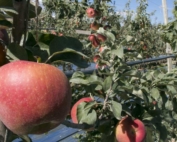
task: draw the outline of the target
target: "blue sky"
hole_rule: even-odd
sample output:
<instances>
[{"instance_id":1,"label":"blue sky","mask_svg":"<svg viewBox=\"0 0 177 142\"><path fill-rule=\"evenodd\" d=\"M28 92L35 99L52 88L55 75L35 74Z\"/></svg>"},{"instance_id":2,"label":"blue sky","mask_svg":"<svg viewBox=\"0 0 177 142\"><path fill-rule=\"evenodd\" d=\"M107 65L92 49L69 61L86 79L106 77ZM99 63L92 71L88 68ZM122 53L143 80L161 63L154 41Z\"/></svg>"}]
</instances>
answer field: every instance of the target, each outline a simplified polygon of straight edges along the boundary
<instances>
[{"instance_id":1,"label":"blue sky","mask_svg":"<svg viewBox=\"0 0 177 142\"><path fill-rule=\"evenodd\" d=\"M164 23L163 13L162 4L162 0L146 0L148 1L148 5L147 12L150 13L154 11L156 11L154 16L152 18L152 22L155 23L155 22L158 23ZM125 7L125 4L129 1L127 0L113 0L111 1L115 1L116 10L119 11L123 11ZM168 17L173 18L173 14L172 11L174 7L174 0L166 0L167 2L168 13ZM137 6L138 6L137 0L131 0L131 2L130 9L135 11ZM39 0L40 3L42 3L42 0ZM91 2L94 0L90 0Z\"/></svg>"},{"instance_id":2,"label":"blue sky","mask_svg":"<svg viewBox=\"0 0 177 142\"><path fill-rule=\"evenodd\" d=\"M153 15L152 19L153 24L154 22L158 23L162 23L164 22L163 13L162 4L162 0L146 0L148 1L148 5L147 12L150 13L154 11L156 11L154 17ZM125 4L129 1L127 0L115 0L115 2L116 10L121 11L125 8ZM172 13L174 6L174 0L165 0L167 1L168 17L174 18L173 17L173 13ZM137 5L138 7L138 2L137 4L136 0L131 0L131 2L130 9L132 10L136 10Z\"/></svg>"}]
</instances>

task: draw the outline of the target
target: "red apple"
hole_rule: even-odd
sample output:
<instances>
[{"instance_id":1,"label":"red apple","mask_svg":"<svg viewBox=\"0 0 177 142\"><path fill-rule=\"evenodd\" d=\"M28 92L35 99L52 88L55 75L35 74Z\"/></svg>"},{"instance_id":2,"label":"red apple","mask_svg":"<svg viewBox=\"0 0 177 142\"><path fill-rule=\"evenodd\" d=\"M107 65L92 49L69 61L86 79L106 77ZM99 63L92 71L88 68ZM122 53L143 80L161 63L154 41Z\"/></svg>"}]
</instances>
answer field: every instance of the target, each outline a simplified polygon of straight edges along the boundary
<instances>
[{"instance_id":1,"label":"red apple","mask_svg":"<svg viewBox=\"0 0 177 142\"><path fill-rule=\"evenodd\" d=\"M86 13L89 18L93 18L97 16L98 12L93 8L92 9L91 7L87 9L86 12Z\"/></svg>"},{"instance_id":2,"label":"red apple","mask_svg":"<svg viewBox=\"0 0 177 142\"><path fill-rule=\"evenodd\" d=\"M90 24L90 28L95 31L99 29L100 26L101 25L96 22L94 22Z\"/></svg>"},{"instance_id":3,"label":"red apple","mask_svg":"<svg viewBox=\"0 0 177 142\"><path fill-rule=\"evenodd\" d=\"M101 42L105 42L107 38L107 37L101 34L97 34L97 39Z\"/></svg>"},{"instance_id":4,"label":"red apple","mask_svg":"<svg viewBox=\"0 0 177 142\"><path fill-rule=\"evenodd\" d=\"M57 68L51 65L40 63L25 61L15 61L5 65L0 68L0 102L0 119L5 125L9 129L13 132L19 135L28 134L36 134L43 133L47 132L60 124L64 120L68 113L70 109L71 101L71 91L69 82L67 78L64 73Z\"/></svg>"},{"instance_id":5,"label":"red apple","mask_svg":"<svg viewBox=\"0 0 177 142\"><path fill-rule=\"evenodd\" d=\"M93 61L96 63L100 58L100 56L99 55L95 55L93 58Z\"/></svg>"},{"instance_id":6,"label":"red apple","mask_svg":"<svg viewBox=\"0 0 177 142\"><path fill-rule=\"evenodd\" d=\"M98 47L100 44L100 42L94 34L90 34L92 35L89 35L88 40L91 41L93 47Z\"/></svg>"},{"instance_id":7,"label":"red apple","mask_svg":"<svg viewBox=\"0 0 177 142\"><path fill-rule=\"evenodd\" d=\"M83 98L77 101L73 106L71 110L71 118L73 122L74 123L78 123L77 113L77 109L78 105L82 103L83 102L90 102L94 100L90 97L86 97L84 98Z\"/></svg>"},{"instance_id":8,"label":"red apple","mask_svg":"<svg viewBox=\"0 0 177 142\"><path fill-rule=\"evenodd\" d=\"M155 105L157 104L157 101L152 101L152 104Z\"/></svg>"},{"instance_id":9,"label":"red apple","mask_svg":"<svg viewBox=\"0 0 177 142\"><path fill-rule=\"evenodd\" d=\"M118 124L116 128L116 138L117 142L143 142L145 140L146 134L145 126L144 126L143 122L138 119L133 120L129 117L126 117L122 119Z\"/></svg>"}]
</instances>

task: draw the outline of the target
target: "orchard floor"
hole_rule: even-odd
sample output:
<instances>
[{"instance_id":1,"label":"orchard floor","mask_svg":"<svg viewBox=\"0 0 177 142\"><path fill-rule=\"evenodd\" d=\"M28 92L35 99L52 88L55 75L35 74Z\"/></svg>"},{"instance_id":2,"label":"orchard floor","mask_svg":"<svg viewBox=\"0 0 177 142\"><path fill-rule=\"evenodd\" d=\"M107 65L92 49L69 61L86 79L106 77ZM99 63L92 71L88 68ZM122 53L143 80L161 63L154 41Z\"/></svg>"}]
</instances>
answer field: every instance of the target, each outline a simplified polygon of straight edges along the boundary
<instances>
[{"instance_id":1,"label":"orchard floor","mask_svg":"<svg viewBox=\"0 0 177 142\"><path fill-rule=\"evenodd\" d=\"M73 139L75 138L73 137L75 134L82 133L82 130L70 128L63 125L61 125L56 128L52 130L46 134L40 135L29 135L32 140L32 142L77 142L77 139ZM17 139L12 142L21 142L21 139Z\"/></svg>"}]
</instances>

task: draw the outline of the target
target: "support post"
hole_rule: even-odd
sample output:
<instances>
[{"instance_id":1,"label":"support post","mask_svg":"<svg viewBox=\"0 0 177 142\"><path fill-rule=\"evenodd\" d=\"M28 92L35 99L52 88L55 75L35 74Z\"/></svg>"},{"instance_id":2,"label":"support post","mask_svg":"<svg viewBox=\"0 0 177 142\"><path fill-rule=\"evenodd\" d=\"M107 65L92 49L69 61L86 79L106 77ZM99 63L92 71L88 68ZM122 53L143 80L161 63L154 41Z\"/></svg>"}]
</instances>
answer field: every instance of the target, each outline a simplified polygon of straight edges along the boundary
<instances>
[{"instance_id":1,"label":"support post","mask_svg":"<svg viewBox=\"0 0 177 142\"><path fill-rule=\"evenodd\" d=\"M168 21L168 14L166 0L162 0L162 4L164 19L164 24L167 25ZM171 72L172 68L172 58L168 58L167 61L167 66L168 72ZM172 51L169 43L166 43L166 52L168 55L172 53Z\"/></svg>"}]
</instances>

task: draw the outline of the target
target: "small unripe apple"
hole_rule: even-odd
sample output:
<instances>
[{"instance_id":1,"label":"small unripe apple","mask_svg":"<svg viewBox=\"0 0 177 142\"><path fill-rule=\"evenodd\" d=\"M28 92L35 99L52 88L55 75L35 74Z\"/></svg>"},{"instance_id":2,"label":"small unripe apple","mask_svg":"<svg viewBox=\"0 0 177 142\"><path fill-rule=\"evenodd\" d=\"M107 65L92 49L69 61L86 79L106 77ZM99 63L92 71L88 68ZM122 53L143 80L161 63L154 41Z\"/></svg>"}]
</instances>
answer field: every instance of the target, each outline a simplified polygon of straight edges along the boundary
<instances>
[{"instance_id":1,"label":"small unripe apple","mask_svg":"<svg viewBox=\"0 0 177 142\"><path fill-rule=\"evenodd\" d=\"M157 104L157 101L152 101L152 104L155 105Z\"/></svg>"},{"instance_id":2,"label":"small unripe apple","mask_svg":"<svg viewBox=\"0 0 177 142\"><path fill-rule=\"evenodd\" d=\"M100 42L94 34L90 34L92 35L89 35L88 40L91 41L93 47L98 47L100 44Z\"/></svg>"},{"instance_id":3,"label":"small unripe apple","mask_svg":"<svg viewBox=\"0 0 177 142\"><path fill-rule=\"evenodd\" d=\"M100 24L96 23L98 22L94 22L90 24L90 28L95 31L99 29L100 28Z\"/></svg>"},{"instance_id":4,"label":"small unripe apple","mask_svg":"<svg viewBox=\"0 0 177 142\"><path fill-rule=\"evenodd\" d=\"M95 9L90 7L90 9L89 7L86 11L87 17L92 18L96 17L98 13Z\"/></svg>"},{"instance_id":5,"label":"small unripe apple","mask_svg":"<svg viewBox=\"0 0 177 142\"><path fill-rule=\"evenodd\" d=\"M100 56L99 55L95 55L93 58L93 61L96 63L100 58Z\"/></svg>"},{"instance_id":6,"label":"small unripe apple","mask_svg":"<svg viewBox=\"0 0 177 142\"><path fill-rule=\"evenodd\" d=\"M97 39L101 42L105 42L107 38L107 37L101 34L97 34Z\"/></svg>"},{"instance_id":7,"label":"small unripe apple","mask_svg":"<svg viewBox=\"0 0 177 142\"><path fill-rule=\"evenodd\" d=\"M146 130L144 125L143 122L138 119L133 120L129 117L126 117L124 118L120 121L116 127L116 138L117 142L144 142L146 135Z\"/></svg>"},{"instance_id":8,"label":"small unripe apple","mask_svg":"<svg viewBox=\"0 0 177 142\"><path fill-rule=\"evenodd\" d=\"M67 78L64 73L57 68L51 65L46 64L27 61L15 61L0 67L0 119L5 125L9 129L16 134L20 135L27 134L39 134L47 132L60 124L66 117L70 109L71 101L71 91L69 82Z\"/></svg>"},{"instance_id":9,"label":"small unripe apple","mask_svg":"<svg viewBox=\"0 0 177 142\"><path fill-rule=\"evenodd\" d=\"M143 50L147 50L147 45L145 43L143 46Z\"/></svg>"},{"instance_id":10,"label":"small unripe apple","mask_svg":"<svg viewBox=\"0 0 177 142\"><path fill-rule=\"evenodd\" d=\"M78 123L77 112L78 105L79 105L83 102L90 102L94 100L90 97L86 97L84 98L83 98L77 101L73 106L71 110L71 118L73 122L74 123Z\"/></svg>"}]
</instances>

